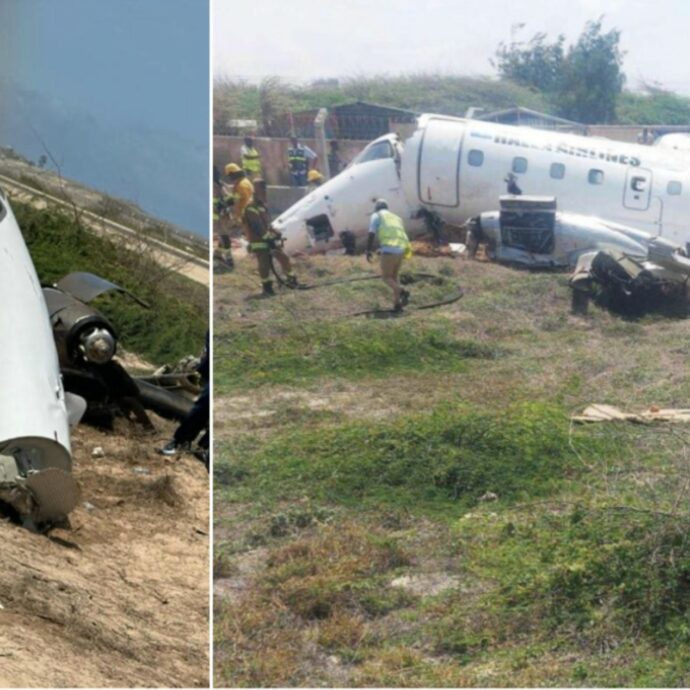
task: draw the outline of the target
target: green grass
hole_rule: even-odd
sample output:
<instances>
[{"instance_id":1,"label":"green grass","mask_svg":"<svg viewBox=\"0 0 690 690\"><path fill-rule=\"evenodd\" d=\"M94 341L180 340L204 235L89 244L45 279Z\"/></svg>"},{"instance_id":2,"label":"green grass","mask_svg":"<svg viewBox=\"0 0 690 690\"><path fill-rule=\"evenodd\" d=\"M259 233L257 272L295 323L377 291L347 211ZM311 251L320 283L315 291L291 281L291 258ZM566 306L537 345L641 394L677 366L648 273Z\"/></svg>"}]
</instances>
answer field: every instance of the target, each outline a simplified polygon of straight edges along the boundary
<instances>
[{"instance_id":1,"label":"green grass","mask_svg":"<svg viewBox=\"0 0 690 690\"><path fill-rule=\"evenodd\" d=\"M228 358L235 333L248 338L235 349L247 372L224 368L218 378L229 394L216 427L215 516L218 561L238 596L216 598L216 676L229 686L387 686L414 687L687 686L690 681L690 539L690 498L687 465L690 431L684 426L609 424L570 427L569 416L591 402L606 402L634 412L653 404L686 407L690 383L685 364L690 321L652 317L625 321L595 307L586 319L570 316L566 276L511 271L497 266L460 262L451 265L466 294L457 305L391 322L338 320L338 315L385 297L377 283L352 284L343 294L321 290L245 304L243 265L216 290L223 305L216 332ZM339 277L358 267L354 260L310 259L311 276L324 269ZM451 346L459 341L479 344L482 357L459 358ZM376 571L376 559L389 552L405 555ZM382 341L391 343L385 357L375 354ZM428 347L432 337L447 343L441 348ZM252 352L250 334L261 347Z\"/></svg>"},{"instance_id":2,"label":"green grass","mask_svg":"<svg viewBox=\"0 0 690 690\"><path fill-rule=\"evenodd\" d=\"M533 403L520 405L499 412L445 404L431 413L412 415L385 422L352 422L324 428L295 430L263 443L249 442L221 448L216 457L216 475L219 485L228 487L228 495L235 498L269 503L294 497L306 497L321 501L373 507L410 506L413 510L438 514L450 510L455 514L476 505L485 493L494 492L502 503L552 493L569 477L574 477L582 468L568 443L569 425L563 411L553 406ZM593 440L581 433L577 435L580 448L588 457L603 453L609 448L607 439Z\"/></svg>"},{"instance_id":3,"label":"green grass","mask_svg":"<svg viewBox=\"0 0 690 690\"><path fill-rule=\"evenodd\" d=\"M115 240L99 237L89 232L73 217L63 212L52 210L38 210L20 203L13 203L13 209L42 284L52 284L68 273L75 271L87 271L101 276L123 287L151 305L151 309L145 309L125 296L117 294L100 297L94 303L112 322L119 333L122 346L157 364L174 361L188 354L198 354L204 346L204 336L208 323L208 289L157 265L142 247L140 253L124 248Z\"/></svg>"},{"instance_id":4,"label":"green grass","mask_svg":"<svg viewBox=\"0 0 690 690\"><path fill-rule=\"evenodd\" d=\"M449 322L437 318L432 327L409 322L393 323L350 319L327 323L279 323L268 329L255 329L217 334L215 338L215 361L218 390L221 394L268 384L304 385L324 376L347 379L376 378L432 371L459 372L466 368L468 359L490 359L496 356L497 348L455 334Z\"/></svg>"}]
</instances>

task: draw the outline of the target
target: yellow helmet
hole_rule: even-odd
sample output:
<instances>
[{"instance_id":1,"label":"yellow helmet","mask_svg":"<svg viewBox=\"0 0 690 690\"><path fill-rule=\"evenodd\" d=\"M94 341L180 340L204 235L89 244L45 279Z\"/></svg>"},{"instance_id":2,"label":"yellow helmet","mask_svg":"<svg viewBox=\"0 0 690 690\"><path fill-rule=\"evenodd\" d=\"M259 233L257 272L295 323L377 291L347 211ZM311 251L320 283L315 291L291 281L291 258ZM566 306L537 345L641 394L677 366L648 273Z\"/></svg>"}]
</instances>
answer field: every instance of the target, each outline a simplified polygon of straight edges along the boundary
<instances>
[{"instance_id":1,"label":"yellow helmet","mask_svg":"<svg viewBox=\"0 0 690 690\"><path fill-rule=\"evenodd\" d=\"M224 171L226 176L231 174L234 173L241 172L242 169L236 164L234 163L230 163L225 166Z\"/></svg>"},{"instance_id":2,"label":"yellow helmet","mask_svg":"<svg viewBox=\"0 0 690 690\"><path fill-rule=\"evenodd\" d=\"M323 177L317 170L313 169L309 171L307 178L308 182L313 182L320 181L324 178Z\"/></svg>"}]
</instances>

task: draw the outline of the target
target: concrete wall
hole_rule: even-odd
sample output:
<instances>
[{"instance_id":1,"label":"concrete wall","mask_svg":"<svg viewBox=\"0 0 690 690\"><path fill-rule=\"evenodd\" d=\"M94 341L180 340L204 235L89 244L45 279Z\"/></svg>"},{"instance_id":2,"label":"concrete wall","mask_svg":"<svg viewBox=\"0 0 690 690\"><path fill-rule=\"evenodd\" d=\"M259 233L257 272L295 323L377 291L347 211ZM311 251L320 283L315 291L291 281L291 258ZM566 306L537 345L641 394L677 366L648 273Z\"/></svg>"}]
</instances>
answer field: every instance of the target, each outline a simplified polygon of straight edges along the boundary
<instances>
[{"instance_id":1,"label":"concrete wall","mask_svg":"<svg viewBox=\"0 0 690 690\"><path fill-rule=\"evenodd\" d=\"M254 137L254 145L261 154L265 180L270 185L289 185L290 181L288 168L287 151L289 144L289 138ZM226 164L232 162L240 164L240 149L243 143L243 137L216 135L213 140L213 163L222 171ZM340 156L346 163L353 159L369 142L352 140L339 140ZM316 142L312 139L300 139L300 141L318 153ZM323 165L319 159L316 168L323 172Z\"/></svg>"},{"instance_id":2,"label":"concrete wall","mask_svg":"<svg viewBox=\"0 0 690 690\"><path fill-rule=\"evenodd\" d=\"M268 186L267 191L267 204L270 214L275 218L289 208L307 194L307 189L302 187L272 186Z\"/></svg>"}]
</instances>

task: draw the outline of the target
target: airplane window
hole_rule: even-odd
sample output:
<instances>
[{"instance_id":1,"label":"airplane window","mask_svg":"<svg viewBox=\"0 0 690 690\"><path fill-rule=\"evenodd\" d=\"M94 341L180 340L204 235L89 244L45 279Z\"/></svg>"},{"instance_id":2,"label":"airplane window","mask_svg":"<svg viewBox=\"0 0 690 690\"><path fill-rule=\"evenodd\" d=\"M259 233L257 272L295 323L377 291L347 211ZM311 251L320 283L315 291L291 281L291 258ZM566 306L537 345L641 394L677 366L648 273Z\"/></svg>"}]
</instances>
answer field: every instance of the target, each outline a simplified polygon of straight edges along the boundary
<instances>
[{"instance_id":1,"label":"airplane window","mask_svg":"<svg viewBox=\"0 0 690 690\"><path fill-rule=\"evenodd\" d=\"M483 151L479 150L470 150L468 156L468 161L469 165L477 167L483 165L484 155Z\"/></svg>"},{"instance_id":2,"label":"airplane window","mask_svg":"<svg viewBox=\"0 0 690 690\"><path fill-rule=\"evenodd\" d=\"M359 164L376 160L389 158L393 158L393 150L391 144L387 141L381 141L372 145L361 153L353 162L355 164Z\"/></svg>"},{"instance_id":3,"label":"airplane window","mask_svg":"<svg viewBox=\"0 0 690 690\"><path fill-rule=\"evenodd\" d=\"M512 171L515 173L524 173L527 171L528 163L527 159L523 157L514 157L512 165Z\"/></svg>"},{"instance_id":4,"label":"airplane window","mask_svg":"<svg viewBox=\"0 0 690 690\"><path fill-rule=\"evenodd\" d=\"M588 176L588 181L590 184L599 185L603 184L604 178L604 173L602 170L594 169L590 169Z\"/></svg>"},{"instance_id":5,"label":"airplane window","mask_svg":"<svg viewBox=\"0 0 690 690\"><path fill-rule=\"evenodd\" d=\"M550 177L554 179L563 179L565 175L565 165L561 163L553 163L550 167Z\"/></svg>"},{"instance_id":6,"label":"airplane window","mask_svg":"<svg viewBox=\"0 0 690 690\"><path fill-rule=\"evenodd\" d=\"M670 195L680 195L682 190L682 183L678 181L669 181L667 188L667 193Z\"/></svg>"}]
</instances>

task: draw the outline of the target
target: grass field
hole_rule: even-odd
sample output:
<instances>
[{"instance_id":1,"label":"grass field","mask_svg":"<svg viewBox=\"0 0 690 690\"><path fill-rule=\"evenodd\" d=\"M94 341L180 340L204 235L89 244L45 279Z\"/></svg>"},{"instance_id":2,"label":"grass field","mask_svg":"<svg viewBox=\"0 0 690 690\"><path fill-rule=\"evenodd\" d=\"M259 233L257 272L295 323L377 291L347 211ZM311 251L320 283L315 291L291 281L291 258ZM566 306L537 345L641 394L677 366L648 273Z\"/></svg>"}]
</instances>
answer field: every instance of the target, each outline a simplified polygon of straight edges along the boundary
<instances>
[{"instance_id":1,"label":"grass field","mask_svg":"<svg viewBox=\"0 0 690 690\"><path fill-rule=\"evenodd\" d=\"M569 418L590 403L610 403L630 411L659 406L687 407L690 321L649 316L632 322L592 307L587 318L569 315L570 298L566 275L520 271L480 262L413 258L408 269L438 274L444 280L413 283L413 304L437 299L459 282L466 296L453 305L385 320L348 317L354 311L387 305L388 290L377 281L346 283L305 292L284 292L270 300L246 300L259 289L251 259L239 261L236 273L216 277L215 292L215 677L217 686L687 686L690 681L690 517L688 452L690 429L680 426L615 424L574 426ZM362 258L322 257L298 262L298 274L308 283L359 275L370 269Z\"/></svg>"}]
</instances>

